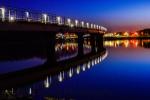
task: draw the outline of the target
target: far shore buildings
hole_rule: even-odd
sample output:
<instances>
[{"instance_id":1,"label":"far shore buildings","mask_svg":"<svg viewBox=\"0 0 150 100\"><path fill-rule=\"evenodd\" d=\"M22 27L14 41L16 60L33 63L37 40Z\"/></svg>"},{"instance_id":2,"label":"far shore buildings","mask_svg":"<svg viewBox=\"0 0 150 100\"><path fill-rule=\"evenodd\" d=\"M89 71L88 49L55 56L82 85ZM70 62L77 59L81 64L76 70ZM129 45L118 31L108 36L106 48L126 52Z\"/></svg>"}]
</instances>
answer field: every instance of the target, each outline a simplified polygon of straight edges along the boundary
<instances>
[{"instance_id":1,"label":"far shore buildings","mask_svg":"<svg viewBox=\"0 0 150 100\"><path fill-rule=\"evenodd\" d=\"M140 36L150 36L150 28L146 29L145 29L138 31L138 32Z\"/></svg>"},{"instance_id":2,"label":"far shore buildings","mask_svg":"<svg viewBox=\"0 0 150 100\"><path fill-rule=\"evenodd\" d=\"M149 29L145 29L134 32L120 32L108 33L103 36L106 37L150 37L150 27Z\"/></svg>"}]
</instances>

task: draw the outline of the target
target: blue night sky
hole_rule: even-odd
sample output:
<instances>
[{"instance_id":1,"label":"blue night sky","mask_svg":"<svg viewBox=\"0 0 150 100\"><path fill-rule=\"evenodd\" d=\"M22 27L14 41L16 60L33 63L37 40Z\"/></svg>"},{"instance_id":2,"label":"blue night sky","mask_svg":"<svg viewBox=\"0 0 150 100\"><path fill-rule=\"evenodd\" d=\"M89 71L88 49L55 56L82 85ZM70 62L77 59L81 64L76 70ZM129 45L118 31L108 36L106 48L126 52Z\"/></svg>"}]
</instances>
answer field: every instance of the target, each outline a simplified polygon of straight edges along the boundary
<instances>
[{"instance_id":1,"label":"blue night sky","mask_svg":"<svg viewBox=\"0 0 150 100\"><path fill-rule=\"evenodd\" d=\"M150 27L150 0L0 0L1 3L5 5L10 5L15 7L24 8L42 11L45 12L50 12L54 13L58 15L65 16L69 16L69 17L83 20L96 23L102 25L106 27L110 30L115 31L134 31L136 30Z\"/></svg>"}]
</instances>

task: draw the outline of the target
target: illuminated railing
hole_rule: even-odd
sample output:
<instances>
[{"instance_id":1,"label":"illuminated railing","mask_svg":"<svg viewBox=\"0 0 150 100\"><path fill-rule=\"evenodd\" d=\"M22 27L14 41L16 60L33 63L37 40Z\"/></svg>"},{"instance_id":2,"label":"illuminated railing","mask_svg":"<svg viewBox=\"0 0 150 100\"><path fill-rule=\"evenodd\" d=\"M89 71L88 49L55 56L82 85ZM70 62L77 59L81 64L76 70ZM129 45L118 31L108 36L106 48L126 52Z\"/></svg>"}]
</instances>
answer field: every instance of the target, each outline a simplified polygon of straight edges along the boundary
<instances>
[{"instance_id":1,"label":"illuminated railing","mask_svg":"<svg viewBox=\"0 0 150 100\"><path fill-rule=\"evenodd\" d=\"M13 22L19 21L34 22L39 22L45 24L54 24L63 25L71 27L78 27L83 28L94 29L105 32L108 30L105 27L91 23L83 21L75 20L72 19L59 16L53 14L43 13L36 12L24 10L12 8L10 7L0 7L0 19L3 23L4 21Z\"/></svg>"}]
</instances>

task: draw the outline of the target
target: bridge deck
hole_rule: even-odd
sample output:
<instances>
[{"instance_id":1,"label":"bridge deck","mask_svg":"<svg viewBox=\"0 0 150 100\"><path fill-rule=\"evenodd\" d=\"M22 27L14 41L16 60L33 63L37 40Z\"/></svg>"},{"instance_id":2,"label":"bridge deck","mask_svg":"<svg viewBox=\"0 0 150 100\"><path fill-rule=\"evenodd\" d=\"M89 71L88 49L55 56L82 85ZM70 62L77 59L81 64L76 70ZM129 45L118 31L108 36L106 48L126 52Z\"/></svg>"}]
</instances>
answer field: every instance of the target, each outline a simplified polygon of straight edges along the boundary
<instances>
[{"instance_id":1,"label":"bridge deck","mask_svg":"<svg viewBox=\"0 0 150 100\"><path fill-rule=\"evenodd\" d=\"M76 27L70 27L63 25L59 26L61 25L53 24L44 24L36 22L29 22L31 23L19 21L14 23L4 22L0 22L0 31L7 31L5 32L10 31L38 31L53 32L63 32L78 33L96 33L103 34L104 32L97 29L91 29Z\"/></svg>"}]
</instances>

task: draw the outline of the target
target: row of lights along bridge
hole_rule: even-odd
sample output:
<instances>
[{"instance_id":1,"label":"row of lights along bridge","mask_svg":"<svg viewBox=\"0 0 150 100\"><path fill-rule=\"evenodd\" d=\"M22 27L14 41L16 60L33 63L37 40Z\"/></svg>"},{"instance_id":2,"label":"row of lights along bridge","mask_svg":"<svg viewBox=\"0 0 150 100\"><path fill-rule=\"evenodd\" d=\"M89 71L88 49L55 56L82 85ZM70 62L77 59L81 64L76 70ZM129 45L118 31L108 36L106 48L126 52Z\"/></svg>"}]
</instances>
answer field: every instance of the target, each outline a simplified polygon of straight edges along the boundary
<instances>
[{"instance_id":1,"label":"row of lights along bridge","mask_svg":"<svg viewBox=\"0 0 150 100\"><path fill-rule=\"evenodd\" d=\"M78 27L91 29L95 29L106 32L108 30L105 27L91 23L86 22L77 20L72 20L72 19L59 16L43 13L44 14L30 12L26 11L23 11L10 8L2 7L0 9L0 18L3 22L7 20L7 21L11 22L20 21L35 22L40 22L46 24L52 24L65 25L71 27Z\"/></svg>"}]
</instances>

